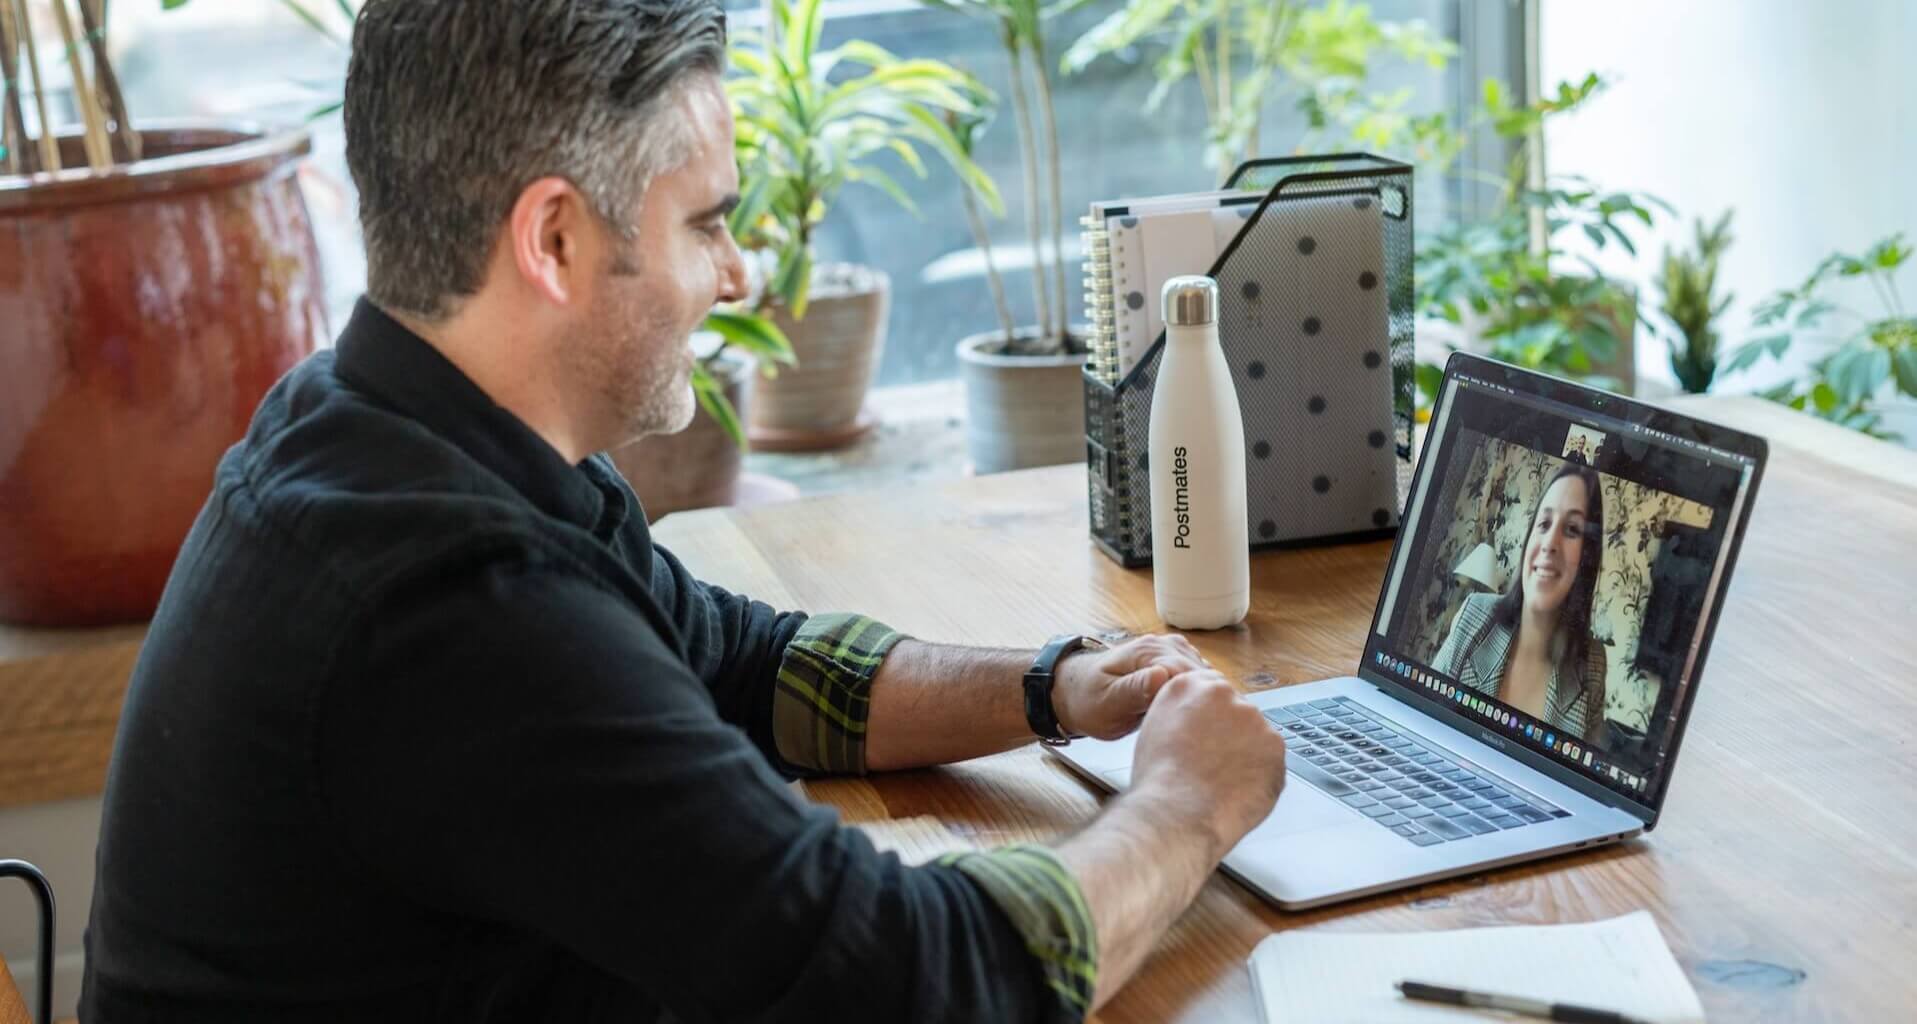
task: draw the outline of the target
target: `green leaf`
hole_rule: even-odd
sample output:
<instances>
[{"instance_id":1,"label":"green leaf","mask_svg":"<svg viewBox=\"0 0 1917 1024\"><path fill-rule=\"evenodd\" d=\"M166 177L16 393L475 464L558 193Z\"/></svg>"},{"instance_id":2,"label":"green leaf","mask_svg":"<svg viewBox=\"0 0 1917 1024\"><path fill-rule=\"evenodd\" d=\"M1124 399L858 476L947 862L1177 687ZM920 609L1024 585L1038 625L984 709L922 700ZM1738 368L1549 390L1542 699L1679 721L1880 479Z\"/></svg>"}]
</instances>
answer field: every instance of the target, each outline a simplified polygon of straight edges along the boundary
<instances>
[{"instance_id":1,"label":"green leaf","mask_svg":"<svg viewBox=\"0 0 1917 1024\"><path fill-rule=\"evenodd\" d=\"M718 334L728 347L735 347L752 355L763 364L792 366L796 364L796 357L789 341L776 324L766 317L736 310L714 309L708 313L703 327Z\"/></svg>"},{"instance_id":2,"label":"green leaf","mask_svg":"<svg viewBox=\"0 0 1917 1024\"><path fill-rule=\"evenodd\" d=\"M878 168L856 168L846 171L846 180L872 186L885 193L915 218L922 216L917 205L895 180Z\"/></svg>"},{"instance_id":3,"label":"green leaf","mask_svg":"<svg viewBox=\"0 0 1917 1024\"><path fill-rule=\"evenodd\" d=\"M1840 401L1838 393L1828 384L1823 382L1818 382L1810 393L1810 400L1819 414L1827 414L1836 409Z\"/></svg>"},{"instance_id":4,"label":"green leaf","mask_svg":"<svg viewBox=\"0 0 1917 1024\"><path fill-rule=\"evenodd\" d=\"M1903 243L1903 233L1899 232L1876 243L1865 253L1865 259L1876 269L1886 271L1894 271L1910 258L1913 249Z\"/></svg>"},{"instance_id":5,"label":"green leaf","mask_svg":"<svg viewBox=\"0 0 1917 1024\"><path fill-rule=\"evenodd\" d=\"M1833 354L1825 368L1825 374L1830 384L1848 405L1869 400L1891 376L1891 353L1881 348L1862 345L1850 345Z\"/></svg>"},{"instance_id":6,"label":"green leaf","mask_svg":"<svg viewBox=\"0 0 1917 1024\"><path fill-rule=\"evenodd\" d=\"M1434 404L1437 396L1442 383L1443 371L1441 367L1433 364L1420 363L1415 366L1416 385L1419 393L1426 399L1428 404Z\"/></svg>"},{"instance_id":7,"label":"green leaf","mask_svg":"<svg viewBox=\"0 0 1917 1024\"><path fill-rule=\"evenodd\" d=\"M1181 7L1180 0L1129 0L1125 6L1096 24L1068 48L1061 61L1061 70L1067 74L1076 73L1101 56L1126 47L1159 30L1170 16Z\"/></svg>"},{"instance_id":8,"label":"green leaf","mask_svg":"<svg viewBox=\"0 0 1917 1024\"><path fill-rule=\"evenodd\" d=\"M691 378L693 390L700 406L727 434L742 451L747 448L747 438L736 410L725 396L723 387L703 365L695 364Z\"/></svg>"},{"instance_id":9,"label":"green leaf","mask_svg":"<svg viewBox=\"0 0 1917 1024\"><path fill-rule=\"evenodd\" d=\"M805 246L791 245L781 252L779 266L769 287L770 291L784 302L795 321L803 319L808 304L812 262L812 256Z\"/></svg>"},{"instance_id":10,"label":"green leaf","mask_svg":"<svg viewBox=\"0 0 1917 1024\"><path fill-rule=\"evenodd\" d=\"M1766 347L1763 341L1752 341L1733 349L1721 365L1719 373L1727 375L1743 371L1756 364L1765 355Z\"/></svg>"},{"instance_id":11,"label":"green leaf","mask_svg":"<svg viewBox=\"0 0 1917 1024\"><path fill-rule=\"evenodd\" d=\"M771 175L754 173L749 176L739 203L727 217L729 232L736 238L746 235L764 214L770 203ZM742 178L748 177L742 172Z\"/></svg>"},{"instance_id":12,"label":"green leaf","mask_svg":"<svg viewBox=\"0 0 1917 1024\"><path fill-rule=\"evenodd\" d=\"M1893 356L1893 370L1898 387L1904 394L1917 397L1917 345L1898 350Z\"/></svg>"}]
</instances>

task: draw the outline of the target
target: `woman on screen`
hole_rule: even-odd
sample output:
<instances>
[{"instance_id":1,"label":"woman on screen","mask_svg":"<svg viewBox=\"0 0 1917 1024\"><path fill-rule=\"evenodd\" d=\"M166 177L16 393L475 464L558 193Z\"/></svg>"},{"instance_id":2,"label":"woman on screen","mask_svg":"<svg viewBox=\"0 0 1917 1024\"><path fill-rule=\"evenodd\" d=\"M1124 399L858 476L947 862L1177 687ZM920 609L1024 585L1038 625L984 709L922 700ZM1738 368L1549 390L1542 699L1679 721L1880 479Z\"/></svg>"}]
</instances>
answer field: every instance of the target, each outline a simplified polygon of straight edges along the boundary
<instances>
[{"instance_id":1,"label":"woman on screen","mask_svg":"<svg viewBox=\"0 0 1917 1024\"><path fill-rule=\"evenodd\" d=\"M1517 574L1503 595L1469 595L1459 610L1432 667L1456 679L1458 684L1537 718L1569 735L1597 743L1604 722L1606 654L1590 633L1594 590L1600 574L1603 542L1603 502L1597 473L1574 460L1554 474L1535 508Z\"/></svg>"}]
</instances>

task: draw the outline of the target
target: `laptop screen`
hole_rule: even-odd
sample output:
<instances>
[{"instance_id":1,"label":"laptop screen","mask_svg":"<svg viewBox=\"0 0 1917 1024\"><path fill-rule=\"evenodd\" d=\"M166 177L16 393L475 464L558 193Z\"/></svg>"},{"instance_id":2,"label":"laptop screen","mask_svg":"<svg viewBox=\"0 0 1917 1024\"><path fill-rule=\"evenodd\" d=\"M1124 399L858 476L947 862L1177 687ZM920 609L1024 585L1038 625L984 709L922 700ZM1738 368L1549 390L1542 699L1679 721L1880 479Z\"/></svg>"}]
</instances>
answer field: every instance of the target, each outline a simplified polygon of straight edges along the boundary
<instances>
[{"instance_id":1,"label":"laptop screen","mask_svg":"<svg viewBox=\"0 0 1917 1024\"><path fill-rule=\"evenodd\" d=\"M1445 378L1366 654L1365 669L1462 714L1505 743L1525 746L1637 803L1655 807L1661 799L1675 747L1762 457L1762 442L1674 416L1638 404L1461 356Z\"/></svg>"}]
</instances>

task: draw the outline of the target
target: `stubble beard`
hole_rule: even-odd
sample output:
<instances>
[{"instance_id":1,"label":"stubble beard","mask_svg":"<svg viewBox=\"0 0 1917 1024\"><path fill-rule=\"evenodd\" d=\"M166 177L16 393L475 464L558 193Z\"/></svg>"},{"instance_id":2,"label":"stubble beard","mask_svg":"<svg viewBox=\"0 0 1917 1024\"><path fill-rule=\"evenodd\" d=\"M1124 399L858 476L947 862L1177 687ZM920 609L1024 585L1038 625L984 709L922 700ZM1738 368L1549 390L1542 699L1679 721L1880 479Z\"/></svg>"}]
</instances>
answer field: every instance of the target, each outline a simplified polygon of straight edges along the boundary
<instances>
[{"instance_id":1,"label":"stubble beard","mask_svg":"<svg viewBox=\"0 0 1917 1024\"><path fill-rule=\"evenodd\" d=\"M589 364L581 368L595 388L617 436L615 448L647 436L680 432L690 425L697 409L690 382L693 360L687 349L690 332L669 318L643 312L637 303L608 303L611 308L595 311L587 326L591 342L583 347Z\"/></svg>"}]
</instances>

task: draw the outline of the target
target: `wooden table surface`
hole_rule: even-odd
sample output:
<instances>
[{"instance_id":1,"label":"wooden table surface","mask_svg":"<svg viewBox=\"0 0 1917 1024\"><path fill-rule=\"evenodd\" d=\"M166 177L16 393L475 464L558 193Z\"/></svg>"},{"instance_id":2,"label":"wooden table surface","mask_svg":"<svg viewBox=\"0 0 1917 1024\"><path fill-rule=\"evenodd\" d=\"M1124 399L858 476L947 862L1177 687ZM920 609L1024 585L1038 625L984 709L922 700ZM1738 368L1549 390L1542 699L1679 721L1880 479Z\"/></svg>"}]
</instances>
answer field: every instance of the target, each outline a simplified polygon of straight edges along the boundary
<instances>
[{"instance_id":1,"label":"wooden table surface","mask_svg":"<svg viewBox=\"0 0 1917 1024\"><path fill-rule=\"evenodd\" d=\"M1759 427L1774 447L1659 829L1625 844L1301 913L1282 913L1216 875L1139 974L1099 1016L1103 1021L1258 1021L1243 961L1265 935L1287 928L1387 931L1583 921L1650 909L1715 1021L1910 1020L1917 998L1917 840L1917 636L1917 473L1913 456L1756 403L1708 399L1698 414ZM1083 467L1063 467L748 510L683 513L660 522L656 535L701 577L789 609L866 611L923 640L1034 647L1054 632L1159 632L1148 571L1121 570L1088 541ZM1103 798L1032 747L955 767L805 784L806 793L901 849L1053 838L1085 824ZM1379 542L1256 555L1253 605L1247 622L1232 630L1192 635L1202 652L1248 691L1353 672L1391 545Z\"/></svg>"}]
</instances>

